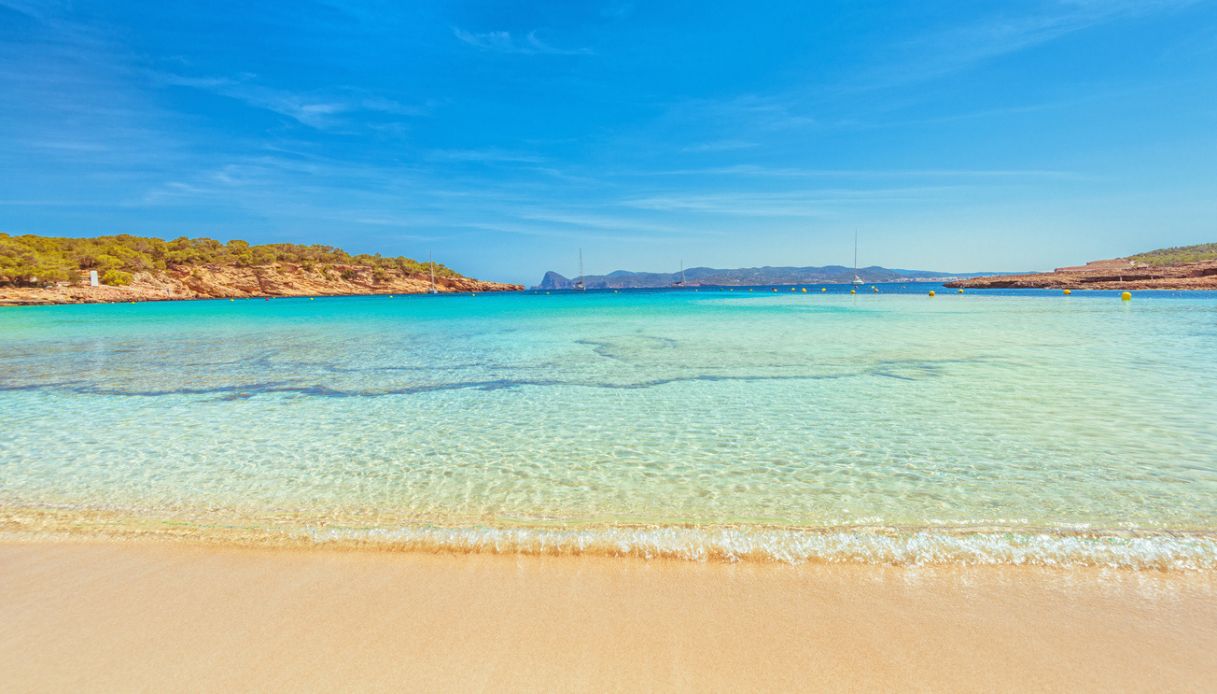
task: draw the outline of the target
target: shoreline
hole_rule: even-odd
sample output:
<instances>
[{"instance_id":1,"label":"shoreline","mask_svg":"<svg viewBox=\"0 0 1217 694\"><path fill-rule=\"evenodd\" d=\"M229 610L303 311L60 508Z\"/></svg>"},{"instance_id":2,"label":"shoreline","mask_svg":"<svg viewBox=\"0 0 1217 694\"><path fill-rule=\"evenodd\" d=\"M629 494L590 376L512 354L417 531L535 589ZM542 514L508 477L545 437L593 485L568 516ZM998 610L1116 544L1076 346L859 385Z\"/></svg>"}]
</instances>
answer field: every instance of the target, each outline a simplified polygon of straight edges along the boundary
<instances>
[{"instance_id":1,"label":"shoreline","mask_svg":"<svg viewBox=\"0 0 1217 694\"><path fill-rule=\"evenodd\" d=\"M240 294L216 296L151 296L125 297L116 294L109 298L80 298L69 300L56 300L52 298L39 297L28 300L7 295L4 292L14 288L0 288L0 307L58 306L114 304L240 300L365 297L431 295L428 290L383 291L348 293L286 294ZM481 288L455 288L445 287L437 291L436 295L458 295L468 293L518 293L526 290L514 285L508 285L503 287ZM25 288L17 288L19 293L25 293ZM48 290L31 290L31 293Z\"/></svg>"},{"instance_id":2,"label":"shoreline","mask_svg":"<svg viewBox=\"0 0 1217 694\"><path fill-rule=\"evenodd\" d=\"M1217 676L1217 572L1161 573L1024 567L919 568L843 565L788 566L667 561L627 562L587 557L458 556L327 550L221 548L148 543L0 542L0 687L9 691L151 689L331 690L339 689L588 690L687 689L944 690L1198 690Z\"/></svg>"},{"instance_id":3,"label":"shoreline","mask_svg":"<svg viewBox=\"0 0 1217 694\"><path fill-rule=\"evenodd\" d=\"M0 542L23 544L44 542L164 544L172 546L309 551L350 551L396 554L465 556L582 557L612 560L803 566L814 565L888 566L909 568L1034 567L1069 570L1090 568L1153 572L1201 572L1217 570L1217 535L1210 529L1067 528L1044 526L950 525L918 526L849 525L818 527L743 525L581 525L565 527L512 524L499 525L477 524L451 525L398 521L379 526L349 525L336 520L321 523L285 516L239 518L223 515L208 518L154 517L94 510L69 512L25 507L0 507Z\"/></svg>"},{"instance_id":4,"label":"shoreline","mask_svg":"<svg viewBox=\"0 0 1217 694\"><path fill-rule=\"evenodd\" d=\"M125 296L116 294L107 298L78 298L67 300L39 297L30 300L5 294L6 288L0 287L0 308L100 305L138 303L159 303L237 300L243 301L285 299L414 296L431 294L425 290L383 291L348 293L281 294L235 294L231 296ZM1080 284L1047 282L1040 284L1017 282L1005 284L998 278L993 283L973 284L971 280L940 282L915 281L901 284L935 286L976 291L1012 289L1045 290L1069 290L1083 293L1107 291L1168 292L1196 292L1217 291L1217 280L1209 285L1186 284L1100 283ZM546 290L508 285L504 287L482 288L441 288L436 295L493 294L566 294L577 295L586 293L680 291L680 289L659 287L597 288L584 291L562 289ZM727 285L710 285L690 286L685 289L729 290L777 287L823 286L814 284L801 285L767 285L754 287ZM18 288L20 293L26 293L26 288Z\"/></svg>"}]
</instances>

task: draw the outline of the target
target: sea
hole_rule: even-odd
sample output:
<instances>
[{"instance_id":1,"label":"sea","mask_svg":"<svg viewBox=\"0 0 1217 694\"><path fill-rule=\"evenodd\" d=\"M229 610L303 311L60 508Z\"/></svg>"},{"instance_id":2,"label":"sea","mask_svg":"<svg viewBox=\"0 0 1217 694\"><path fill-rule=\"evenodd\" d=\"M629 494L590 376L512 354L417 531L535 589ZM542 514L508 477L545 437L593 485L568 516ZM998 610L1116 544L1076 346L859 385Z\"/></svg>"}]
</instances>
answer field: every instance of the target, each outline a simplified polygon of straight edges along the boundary
<instances>
[{"instance_id":1,"label":"sea","mask_svg":"<svg viewBox=\"0 0 1217 694\"><path fill-rule=\"evenodd\" d=\"M414 552L481 552L759 562L1083 566L1179 571L1217 569L1217 292L1138 291L1126 302L1117 291L955 290L928 284L794 286L255 299L0 308L0 538L152 539L282 546L350 546Z\"/></svg>"}]
</instances>

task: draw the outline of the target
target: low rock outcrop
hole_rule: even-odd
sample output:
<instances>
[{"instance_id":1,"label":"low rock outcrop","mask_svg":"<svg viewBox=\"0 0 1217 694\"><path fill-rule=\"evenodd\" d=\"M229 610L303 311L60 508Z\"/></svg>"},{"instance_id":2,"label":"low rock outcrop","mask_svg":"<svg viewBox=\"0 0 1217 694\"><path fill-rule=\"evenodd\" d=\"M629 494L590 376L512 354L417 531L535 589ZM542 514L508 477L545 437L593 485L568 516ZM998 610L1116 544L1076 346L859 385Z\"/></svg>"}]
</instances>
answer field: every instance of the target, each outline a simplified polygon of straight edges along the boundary
<instances>
[{"instance_id":1,"label":"low rock outcrop","mask_svg":"<svg viewBox=\"0 0 1217 694\"><path fill-rule=\"evenodd\" d=\"M1217 260L1171 265L1149 265L1129 259L1113 259L1090 262L1082 266L1064 267L1048 273L979 277L948 282L945 286L964 288L1036 288L1128 290L1143 289L1217 290Z\"/></svg>"}]
</instances>

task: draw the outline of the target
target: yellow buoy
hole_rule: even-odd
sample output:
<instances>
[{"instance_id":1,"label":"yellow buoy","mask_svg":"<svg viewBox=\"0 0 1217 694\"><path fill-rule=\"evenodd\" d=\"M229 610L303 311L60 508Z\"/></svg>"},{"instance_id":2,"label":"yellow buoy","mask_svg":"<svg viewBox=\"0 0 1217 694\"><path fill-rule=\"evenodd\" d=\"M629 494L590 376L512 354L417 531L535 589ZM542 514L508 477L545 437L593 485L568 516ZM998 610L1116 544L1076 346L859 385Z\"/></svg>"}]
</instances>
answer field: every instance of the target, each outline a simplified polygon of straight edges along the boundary
<instances>
[{"instance_id":1,"label":"yellow buoy","mask_svg":"<svg viewBox=\"0 0 1217 694\"><path fill-rule=\"evenodd\" d=\"M856 294L856 290L852 289L850 291L851 296L852 295Z\"/></svg>"},{"instance_id":2,"label":"yellow buoy","mask_svg":"<svg viewBox=\"0 0 1217 694\"><path fill-rule=\"evenodd\" d=\"M928 294L931 298L932 297L936 296L936 292L934 290L930 290Z\"/></svg>"},{"instance_id":3,"label":"yellow buoy","mask_svg":"<svg viewBox=\"0 0 1217 694\"><path fill-rule=\"evenodd\" d=\"M310 302L311 301L315 299L313 297L309 297Z\"/></svg>"},{"instance_id":4,"label":"yellow buoy","mask_svg":"<svg viewBox=\"0 0 1217 694\"><path fill-rule=\"evenodd\" d=\"M1121 298L1123 301L1127 301L1131 300L1132 296L1130 292L1126 291L1121 294Z\"/></svg>"},{"instance_id":5,"label":"yellow buoy","mask_svg":"<svg viewBox=\"0 0 1217 694\"><path fill-rule=\"evenodd\" d=\"M231 298L229 299L231 303L232 302L236 300L232 298Z\"/></svg>"},{"instance_id":6,"label":"yellow buoy","mask_svg":"<svg viewBox=\"0 0 1217 694\"><path fill-rule=\"evenodd\" d=\"M135 301L131 301L130 304L134 305L136 303Z\"/></svg>"},{"instance_id":7,"label":"yellow buoy","mask_svg":"<svg viewBox=\"0 0 1217 694\"><path fill-rule=\"evenodd\" d=\"M827 291L827 289L823 287L822 286L821 291L822 293Z\"/></svg>"},{"instance_id":8,"label":"yellow buoy","mask_svg":"<svg viewBox=\"0 0 1217 694\"><path fill-rule=\"evenodd\" d=\"M1064 289L1063 292L1063 294L1067 296L1072 294L1070 289Z\"/></svg>"},{"instance_id":9,"label":"yellow buoy","mask_svg":"<svg viewBox=\"0 0 1217 694\"><path fill-rule=\"evenodd\" d=\"M802 288L801 292L803 293L807 293L807 289L806 288Z\"/></svg>"},{"instance_id":10,"label":"yellow buoy","mask_svg":"<svg viewBox=\"0 0 1217 694\"><path fill-rule=\"evenodd\" d=\"M957 291L958 294L962 294L964 293L964 289L963 288L959 288Z\"/></svg>"},{"instance_id":11,"label":"yellow buoy","mask_svg":"<svg viewBox=\"0 0 1217 694\"><path fill-rule=\"evenodd\" d=\"M879 293L879 289L876 287L872 287L873 292L875 293Z\"/></svg>"}]
</instances>

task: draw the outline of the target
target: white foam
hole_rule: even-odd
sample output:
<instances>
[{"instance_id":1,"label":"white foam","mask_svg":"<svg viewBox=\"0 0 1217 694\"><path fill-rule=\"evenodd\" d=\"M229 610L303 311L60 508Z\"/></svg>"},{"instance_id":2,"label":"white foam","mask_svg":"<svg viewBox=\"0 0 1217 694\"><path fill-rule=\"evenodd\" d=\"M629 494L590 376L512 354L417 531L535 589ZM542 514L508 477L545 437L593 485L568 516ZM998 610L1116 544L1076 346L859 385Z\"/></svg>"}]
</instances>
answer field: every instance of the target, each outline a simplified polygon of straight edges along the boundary
<instances>
[{"instance_id":1,"label":"white foam","mask_svg":"<svg viewBox=\"0 0 1217 694\"><path fill-rule=\"evenodd\" d=\"M934 565L988 565L1091 566L1134 569L1193 570L1217 568L1217 536L1181 534L1132 535L1128 534L1029 532L953 532L938 530L897 531L884 529L816 530L760 529L749 528L611 527L570 530L542 528L442 527L419 526L390 529L361 529L311 528L302 532L315 543L362 543L410 550L558 555L596 555L695 560L766 561L799 564L810 562L845 562L917 566Z\"/></svg>"}]
</instances>

